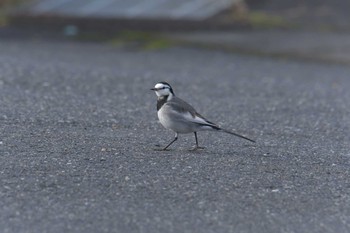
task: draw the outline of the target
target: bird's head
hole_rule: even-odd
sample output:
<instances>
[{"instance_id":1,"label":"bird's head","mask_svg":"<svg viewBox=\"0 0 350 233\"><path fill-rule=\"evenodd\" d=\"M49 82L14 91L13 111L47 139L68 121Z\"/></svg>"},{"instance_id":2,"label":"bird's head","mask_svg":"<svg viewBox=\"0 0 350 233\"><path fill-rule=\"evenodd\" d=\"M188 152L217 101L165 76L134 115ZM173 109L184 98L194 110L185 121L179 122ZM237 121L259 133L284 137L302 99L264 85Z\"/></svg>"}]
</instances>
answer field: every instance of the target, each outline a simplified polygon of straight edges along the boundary
<instances>
[{"instance_id":1,"label":"bird's head","mask_svg":"<svg viewBox=\"0 0 350 233\"><path fill-rule=\"evenodd\" d=\"M159 97L163 97L167 96L171 97L175 95L173 91L171 85L166 82L160 82L156 84L154 88L151 88L151 90L155 91L156 95Z\"/></svg>"}]
</instances>

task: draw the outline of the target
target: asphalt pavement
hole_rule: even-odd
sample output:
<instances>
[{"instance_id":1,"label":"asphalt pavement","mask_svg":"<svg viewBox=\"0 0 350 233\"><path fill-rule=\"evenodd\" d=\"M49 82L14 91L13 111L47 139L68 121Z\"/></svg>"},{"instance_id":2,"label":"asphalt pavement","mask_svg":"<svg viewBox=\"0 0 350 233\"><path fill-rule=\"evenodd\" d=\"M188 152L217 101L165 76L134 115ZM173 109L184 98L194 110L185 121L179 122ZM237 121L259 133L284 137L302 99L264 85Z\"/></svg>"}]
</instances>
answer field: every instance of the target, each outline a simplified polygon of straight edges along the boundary
<instances>
[{"instance_id":1,"label":"asphalt pavement","mask_svg":"<svg viewBox=\"0 0 350 233\"><path fill-rule=\"evenodd\" d=\"M2 38L0 42L0 183L0 227L4 233L33 232L213 232L311 232L350 232L350 91L350 68L340 64L244 55L224 51L175 46L160 50L145 50L141 48L123 47L105 43L76 42L40 39ZM158 124L156 113L156 95L149 90L157 81L169 81L177 95L191 103L202 115L224 127L255 139L256 144L225 134L210 132L199 132L199 143L207 149L194 152L188 151L194 144L194 135L181 135L168 152L155 151L158 145L166 145L175 135Z\"/></svg>"},{"instance_id":2,"label":"asphalt pavement","mask_svg":"<svg viewBox=\"0 0 350 233\"><path fill-rule=\"evenodd\" d=\"M295 30L284 30L273 29L269 30L243 30L221 31L199 31L182 33L180 32L165 33L163 36L175 41L196 46L219 49L258 56L266 56L278 58L292 58L302 60L350 65L350 33L347 31L329 31Z\"/></svg>"}]
</instances>

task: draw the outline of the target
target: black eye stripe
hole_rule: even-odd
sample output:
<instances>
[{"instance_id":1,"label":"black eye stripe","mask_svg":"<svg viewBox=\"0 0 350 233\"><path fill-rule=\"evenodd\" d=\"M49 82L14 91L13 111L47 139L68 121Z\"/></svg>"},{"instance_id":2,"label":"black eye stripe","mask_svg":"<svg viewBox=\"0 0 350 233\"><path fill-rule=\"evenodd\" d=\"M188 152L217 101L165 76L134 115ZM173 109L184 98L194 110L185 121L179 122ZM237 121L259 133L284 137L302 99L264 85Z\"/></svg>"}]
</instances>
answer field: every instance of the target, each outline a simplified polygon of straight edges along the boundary
<instances>
[{"instance_id":1,"label":"black eye stripe","mask_svg":"<svg viewBox=\"0 0 350 233\"><path fill-rule=\"evenodd\" d=\"M159 90L170 89L168 90L172 89L168 86L162 86L158 88L155 89Z\"/></svg>"}]
</instances>

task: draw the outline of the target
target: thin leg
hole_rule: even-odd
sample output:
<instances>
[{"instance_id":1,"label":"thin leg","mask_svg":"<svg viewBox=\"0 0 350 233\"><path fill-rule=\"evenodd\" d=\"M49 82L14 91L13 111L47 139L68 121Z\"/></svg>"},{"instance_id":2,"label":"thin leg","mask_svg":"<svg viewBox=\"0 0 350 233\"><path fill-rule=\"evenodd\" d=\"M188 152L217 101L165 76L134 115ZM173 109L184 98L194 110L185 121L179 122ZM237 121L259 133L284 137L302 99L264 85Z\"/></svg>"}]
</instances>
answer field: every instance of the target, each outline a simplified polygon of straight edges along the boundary
<instances>
[{"instance_id":1,"label":"thin leg","mask_svg":"<svg viewBox=\"0 0 350 233\"><path fill-rule=\"evenodd\" d=\"M198 148L198 143L197 132L194 132L196 144L196 148Z\"/></svg>"},{"instance_id":2,"label":"thin leg","mask_svg":"<svg viewBox=\"0 0 350 233\"><path fill-rule=\"evenodd\" d=\"M171 141L167 146L162 149L165 150L173 143L178 139L178 135L176 132L174 140Z\"/></svg>"},{"instance_id":3,"label":"thin leg","mask_svg":"<svg viewBox=\"0 0 350 233\"><path fill-rule=\"evenodd\" d=\"M197 135L197 132L194 132L196 144L196 146L191 150L204 149L204 147L199 147Z\"/></svg>"}]
</instances>

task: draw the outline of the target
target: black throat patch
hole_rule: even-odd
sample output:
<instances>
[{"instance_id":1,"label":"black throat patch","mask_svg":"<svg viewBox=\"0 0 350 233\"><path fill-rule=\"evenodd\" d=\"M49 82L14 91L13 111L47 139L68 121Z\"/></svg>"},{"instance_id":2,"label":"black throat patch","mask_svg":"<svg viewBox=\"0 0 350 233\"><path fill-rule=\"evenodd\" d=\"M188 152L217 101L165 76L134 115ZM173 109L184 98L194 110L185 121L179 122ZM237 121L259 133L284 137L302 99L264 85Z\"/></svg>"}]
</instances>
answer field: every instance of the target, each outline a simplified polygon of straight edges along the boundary
<instances>
[{"instance_id":1,"label":"black throat patch","mask_svg":"<svg viewBox=\"0 0 350 233\"><path fill-rule=\"evenodd\" d=\"M158 112L160 108L166 103L169 96L167 95L168 96L163 96L158 98L157 103L157 110Z\"/></svg>"}]
</instances>

